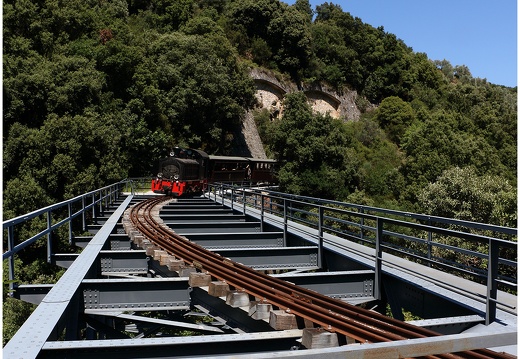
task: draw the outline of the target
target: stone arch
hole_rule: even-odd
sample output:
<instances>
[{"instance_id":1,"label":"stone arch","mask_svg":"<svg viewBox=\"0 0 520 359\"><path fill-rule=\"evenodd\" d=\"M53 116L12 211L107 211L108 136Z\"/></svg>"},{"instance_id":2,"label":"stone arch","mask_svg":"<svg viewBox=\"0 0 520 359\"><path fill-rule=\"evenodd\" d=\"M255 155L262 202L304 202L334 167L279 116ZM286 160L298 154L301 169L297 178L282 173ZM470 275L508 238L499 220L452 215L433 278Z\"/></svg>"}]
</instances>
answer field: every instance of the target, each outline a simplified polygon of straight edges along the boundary
<instances>
[{"instance_id":1,"label":"stone arch","mask_svg":"<svg viewBox=\"0 0 520 359\"><path fill-rule=\"evenodd\" d=\"M304 91L305 94L313 110L324 115L328 113L331 117L336 118L340 118L340 107L341 101L330 94L326 92L313 89Z\"/></svg>"},{"instance_id":2,"label":"stone arch","mask_svg":"<svg viewBox=\"0 0 520 359\"><path fill-rule=\"evenodd\" d=\"M263 79L254 79L257 91L256 92L256 97L259 102L261 107L267 109L271 115L271 118L280 118L282 111L282 102L286 92L282 87L270 81Z\"/></svg>"}]
</instances>

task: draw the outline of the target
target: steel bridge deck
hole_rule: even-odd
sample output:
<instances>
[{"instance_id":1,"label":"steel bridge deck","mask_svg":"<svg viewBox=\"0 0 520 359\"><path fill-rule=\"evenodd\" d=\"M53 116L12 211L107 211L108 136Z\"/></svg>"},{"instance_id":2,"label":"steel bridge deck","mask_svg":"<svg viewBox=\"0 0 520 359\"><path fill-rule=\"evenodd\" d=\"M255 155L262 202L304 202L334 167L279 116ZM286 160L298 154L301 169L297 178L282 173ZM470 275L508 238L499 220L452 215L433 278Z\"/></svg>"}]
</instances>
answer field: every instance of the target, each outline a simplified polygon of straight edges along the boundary
<instances>
[{"instance_id":1,"label":"steel bridge deck","mask_svg":"<svg viewBox=\"0 0 520 359\"><path fill-rule=\"evenodd\" d=\"M386 254L383 269L384 281L395 289L394 293L387 292L388 299L417 303L425 317L434 319L415 321L415 325L432 328L448 335L420 340L329 348L290 351L300 345L301 330L273 331L266 323L248 319L242 308L232 308L220 299L208 297L206 288L190 288L186 277L171 277L171 272L143 250L136 250L127 235L122 233L120 219L127 206L144 198L129 196L119 206L99 221L100 225L89 227L94 234L92 238L78 238L78 245L85 248L80 255L67 257L54 256L55 262L70 268L55 285L20 286L18 294L22 299L38 304L33 320L27 321L3 350L8 358L55 357L90 357L94 351L101 358L133 357L160 358L176 353L175 357L201 357L205 355L240 358L283 357L312 358L318 356L325 358L345 357L362 358L367 356L395 358L416 355L429 346L437 346L448 351L469 349L456 345L496 347L516 355L516 339L516 297L500 291L497 321L492 328L480 325L486 312L481 293L484 287L457 277ZM160 214L167 226L200 245L259 270L270 271L275 276L309 289L356 304L370 304L374 302L373 252L360 245L326 234L324 240L328 272L319 272L316 238L310 229L292 222L288 237L284 238L283 227L275 216L265 215L263 224L259 223L260 212L249 209L246 216L239 205L229 210L229 199L224 205L201 199L165 206ZM138 340L110 338L109 329L100 323L114 324L123 320L138 321L138 317L122 313L160 310L177 312L189 310L190 306L211 315L219 325L212 324L201 328L205 336L143 338ZM66 319L61 315L75 306L71 313L82 313L95 319L86 322L105 333L107 340L73 340L73 333L67 333L65 341L57 341L58 328L77 326L77 319ZM150 319L152 325L183 326L175 318L164 321ZM31 336L31 345L27 346L27 335ZM207 334L221 331L226 334ZM388 353L380 356L374 353Z\"/></svg>"}]
</instances>

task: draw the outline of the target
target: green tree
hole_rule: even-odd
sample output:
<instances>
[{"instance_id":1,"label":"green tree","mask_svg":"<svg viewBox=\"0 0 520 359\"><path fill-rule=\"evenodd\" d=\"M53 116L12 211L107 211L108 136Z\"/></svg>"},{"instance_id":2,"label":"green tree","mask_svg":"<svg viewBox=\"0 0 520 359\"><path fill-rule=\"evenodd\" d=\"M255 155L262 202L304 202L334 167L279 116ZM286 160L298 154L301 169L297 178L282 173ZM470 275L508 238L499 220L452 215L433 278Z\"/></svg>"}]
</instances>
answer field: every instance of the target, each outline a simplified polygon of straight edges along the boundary
<instances>
[{"instance_id":1,"label":"green tree","mask_svg":"<svg viewBox=\"0 0 520 359\"><path fill-rule=\"evenodd\" d=\"M376 111L375 118L386 132L391 140L398 144L401 142L401 138L409 126L411 125L415 118L414 111L410 104L397 97L393 96L384 99Z\"/></svg>"},{"instance_id":2,"label":"green tree","mask_svg":"<svg viewBox=\"0 0 520 359\"><path fill-rule=\"evenodd\" d=\"M29 317L34 309L35 306L13 298L7 298L3 303L3 345L5 346L7 343Z\"/></svg>"},{"instance_id":3,"label":"green tree","mask_svg":"<svg viewBox=\"0 0 520 359\"><path fill-rule=\"evenodd\" d=\"M97 68L104 73L106 81L106 87L103 89L112 93L114 97L126 101L130 101L130 96L127 89L132 86L134 75L138 66L143 60L144 53L142 44L131 43L128 39L116 37L107 42L102 46L98 46L95 55L95 59L97 63Z\"/></svg>"},{"instance_id":4,"label":"green tree","mask_svg":"<svg viewBox=\"0 0 520 359\"><path fill-rule=\"evenodd\" d=\"M437 181L428 185L419 193L418 197L420 208L426 213L438 216L498 225L502 226L517 227L517 192L515 187L499 176L493 175L479 175L473 167L458 168L454 167L444 171Z\"/></svg>"},{"instance_id":5,"label":"green tree","mask_svg":"<svg viewBox=\"0 0 520 359\"><path fill-rule=\"evenodd\" d=\"M268 33L268 29L272 19L276 18L283 7L282 3L277 0L243 0L232 2L229 9L230 20L235 27L244 29L249 39L252 39L256 37L266 39L267 41Z\"/></svg>"},{"instance_id":6,"label":"green tree","mask_svg":"<svg viewBox=\"0 0 520 359\"><path fill-rule=\"evenodd\" d=\"M305 15L310 25L314 13L311 7L309 0L296 0L294 4L294 7L300 12Z\"/></svg>"},{"instance_id":7,"label":"green tree","mask_svg":"<svg viewBox=\"0 0 520 359\"><path fill-rule=\"evenodd\" d=\"M389 201L394 201L400 198L400 194L404 186L404 178L399 170L403 162L403 157L397 146L388 139L384 132L373 118L373 116L365 115L359 121L346 123L346 125L349 136L352 140L353 151L360 164L358 172L359 181L356 190L357 194L353 194L349 196L350 200L365 198L362 203L371 203L372 205L381 206L387 205Z\"/></svg>"},{"instance_id":8,"label":"green tree","mask_svg":"<svg viewBox=\"0 0 520 359\"><path fill-rule=\"evenodd\" d=\"M5 100L6 131L13 122L19 122L34 127L40 126L49 114L54 113L62 115L67 113L80 114L85 107L99 104L104 83L104 75L95 68L96 63L83 57L57 55L49 60L36 55L28 59L11 58L7 55L6 78L4 84ZM21 68L16 69L17 64L21 64Z\"/></svg>"},{"instance_id":9,"label":"green tree","mask_svg":"<svg viewBox=\"0 0 520 359\"><path fill-rule=\"evenodd\" d=\"M338 26L329 22L321 22L314 23L311 29L312 31L313 55L317 64L310 71L309 77L314 77L318 80L325 81L340 89L348 82L352 86L357 86L362 83L362 78L361 67L357 52L350 46L345 43L344 36L344 31Z\"/></svg>"},{"instance_id":10,"label":"green tree","mask_svg":"<svg viewBox=\"0 0 520 359\"><path fill-rule=\"evenodd\" d=\"M503 174L507 169L500 159L497 149L489 145L484 138L477 134L469 133L463 129L467 126L464 115L440 111L431 115L429 115L421 121L416 121L402 137L401 146L407 156L404 165L400 168L407 180L407 191L410 195L409 199L413 201L419 190L431 182L435 182L444 170L456 166L461 167L474 166L478 171L479 175L488 174Z\"/></svg>"},{"instance_id":11,"label":"green tree","mask_svg":"<svg viewBox=\"0 0 520 359\"><path fill-rule=\"evenodd\" d=\"M139 65L134 78L135 82L130 90L133 98L129 106L139 116L143 116L151 128L161 128L174 135L176 141L184 139L188 145L205 149L210 152L225 151L230 143L229 136L241 122L245 108L252 106L254 99L253 82L247 75L244 67L238 63L233 49L225 38L217 34L211 36L187 35L177 32L160 37L150 45L146 55L146 60Z\"/></svg>"},{"instance_id":12,"label":"green tree","mask_svg":"<svg viewBox=\"0 0 520 359\"><path fill-rule=\"evenodd\" d=\"M152 0L150 6L152 10L152 16L149 18L153 21L152 26L159 29L162 32L169 32L177 30L190 19L193 13L195 5L195 0Z\"/></svg>"},{"instance_id":13,"label":"green tree","mask_svg":"<svg viewBox=\"0 0 520 359\"><path fill-rule=\"evenodd\" d=\"M444 171L437 181L426 186L418 195L419 210L432 215L475 222L486 223L515 228L517 224L517 192L516 187L511 185L507 180L495 175L479 175L474 167L453 167ZM487 261L473 256L455 252L439 247L434 247L433 252L434 256L450 260L461 266L487 268ZM440 243L486 254L489 250L488 242L482 243L462 240L444 236L437 236L436 241ZM500 256L515 262L517 257L516 251L502 250ZM510 268L504 268L504 275L514 277L518 274ZM477 229L471 231L486 235L487 233Z\"/></svg>"},{"instance_id":14,"label":"green tree","mask_svg":"<svg viewBox=\"0 0 520 359\"><path fill-rule=\"evenodd\" d=\"M341 121L317 114L313 114L304 94L300 92L286 96L283 119L273 126L271 135L272 141L272 151L282 164L279 173L281 186L291 193L315 196L325 198L344 199L355 186L356 174L359 164L356 157L349 148L349 139L344 125Z\"/></svg>"},{"instance_id":15,"label":"green tree","mask_svg":"<svg viewBox=\"0 0 520 359\"><path fill-rule=\"evenodd\" d=\"M309 24L305 15L293 7L289 7L271 20L269 24L267 34L273 49L273 55L274 59L279 65L281 69L291 74L294 78L298 79L302 73L301 69L307 67L309 58L311 55L311 36Z\"/></svg>"},{"instance_id":16,"label":"green tree","mask_svg":"<svg viewBox=\"0 0 520 359\"><path fill-rule=\"evenodd\" d=\"M316 6L316 22L322 21L333 20L337 18L338 17L343 16L344 13L340 5L333 4L332 2L326 2L321 5Z\"/></svg>"},{"instance_id":17,"label":"green tree","mask_svg":"<svg viewBox=\"0 0 520 359\"><path fill-rule=\"evenodd\" d=\"M448 60L444 59L442 60L435 60L434 63L438 69L440 69L447 81L450 82L454 79L454 69L452 65Z\"/></svg>"},{"instance_id":18,"label":"green tree","mask_svg":"<svg viewBox=\"0 0 520 359\"><path fill-rule=\"evenodd\" d=\"M13 218L47 206L53 202L44 190L32 177L25 175L10 180L6 183L3 195L4 201L4 219Z\"/></svg>"}]
</instances>

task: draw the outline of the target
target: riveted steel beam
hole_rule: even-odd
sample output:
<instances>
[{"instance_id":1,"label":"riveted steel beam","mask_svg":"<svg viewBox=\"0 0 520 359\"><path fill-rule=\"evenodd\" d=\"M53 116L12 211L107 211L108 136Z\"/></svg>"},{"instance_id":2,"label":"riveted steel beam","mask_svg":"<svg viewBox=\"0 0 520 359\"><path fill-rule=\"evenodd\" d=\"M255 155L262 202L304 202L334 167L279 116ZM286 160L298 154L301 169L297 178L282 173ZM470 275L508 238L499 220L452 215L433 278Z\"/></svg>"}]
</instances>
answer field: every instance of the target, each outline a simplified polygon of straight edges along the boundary
<instances>
[{"instance_id":1,"label":"riveted steel beam","mask_svg":"<svg viewBox=\"0 0 520 359\"><path fill-rule=\"evenodd\" d=\"M245 222L246 220L245 215L240 214L235 214L232 212L230 213L223 213L203 214L197 213L179 214L165 217L161 216L165 223L173 226L177 223L199 223L202 221L208 223L231 222Z\"/></svg>"},{"instance_id":2,"label":"riveted steel beam","mask_svg":"<svg viewBox=\"0 0 520 359\"><path fill-rule=\"evenodd\" d=\"M127 234L112 234L109 238L109 242L110 246L108 249L115 251L120 250L130 250L131 248L131 243L130 239Z\"/></svg>"},{"instance_id":3,"label":"riveted steel beam","mask_svg":"<svg viewBox=\"0 0 520 359\"><path fill-rule=\"evenodd\" d=\"M303 268L314 269L318 269L318 247L308 246L302 247L263 248L261 248L218 249L217 253L234 261L259 270L282 269L299 269Z\"/></svg>"},{"instance_id":4,"label":"riveted steel beam","mask_svg":"<svg viewBox=\"0 0 520 359\"><path fill-rule=\"evenodd\" d=\"M195 225L191 222L171 223L165 223L177 233L181 235L187 235L193 233L226 233L261 232L261 224L258 222L235 222L231 221L209 222L205 222L202 220Z\"/></svg>"},{"instance_id":5,"label":"riveted steel beam","mask_svg":"<svg viewBox=\"0 0 520 359\"><path fill-rule=\"evenodd\" d=\"M87 279L82 282L83 297L85 313L93 314L98 311L128 310L137 311L162 310L185 310L189 309L190 303L190 291L187 278L141 278L137 277L133 280L125 279Z\"/></svg>"},{"instance_id":6,"label":"riveted steel beam","mask_svg":"<svg viewBox=\"0 0 520 359\"><path fill-rule=\"evenodd\" d=\"M21 285L17 287L14 293L14 297L23 301L34 304L39 305L43 299L49 292L53 288L54 284L40 284L36 285Z\"/></svg>"},{"instance_id":7,"label":"riveted steel beam","mask_svg":"<svg viewBox=\"0 0 520 359\"><path fill-rule=\"evenodd\" d=\"M74 261L78 258L79 254L69 253L62 253L58 254L53 254L51 258L52 265L53 264L59 266L63 268L69 268Z\"/></svg>"},{"instance_id":8,"label":"riveted steel beam","mask_svg":"<svg viewBox=\"0 0 520 359\"><path fill-rule=\"evenodd\" d=\"M148 260L145 250L121 250L117 251L100 251L99 255L100 271L103 275L109 275L113 273L122 274L146 274L148 270Z\"/></svg>"},{"instance_id":9,"label":"riveted steel beam","mask_svg":"<svg viewBox=\"0 0 520 359\"><path fill-rule=\"evenodd\" d=\"M283 232L259 232L257 233L194 233L189 235L189 240L202 246L208 249L233 248L251 248L274 247L283 247Z\"/></svg>"},{"instance_id":10,"label":"riveted steel beam","mask_svg":"<svg viewBox=\"0 0 520 359\"><path fill-rule=\"evenodd\" d=\"M349 302L353 301L356 303L363 299L367 301L374 300L373 294L374 292L374 271L370 270L360 270L358 271L324 272L304 273L296 273L274 274L273 276L295 284L304 288L310 289L333 298L343 299Z\"/></svg>"}]
</instances>

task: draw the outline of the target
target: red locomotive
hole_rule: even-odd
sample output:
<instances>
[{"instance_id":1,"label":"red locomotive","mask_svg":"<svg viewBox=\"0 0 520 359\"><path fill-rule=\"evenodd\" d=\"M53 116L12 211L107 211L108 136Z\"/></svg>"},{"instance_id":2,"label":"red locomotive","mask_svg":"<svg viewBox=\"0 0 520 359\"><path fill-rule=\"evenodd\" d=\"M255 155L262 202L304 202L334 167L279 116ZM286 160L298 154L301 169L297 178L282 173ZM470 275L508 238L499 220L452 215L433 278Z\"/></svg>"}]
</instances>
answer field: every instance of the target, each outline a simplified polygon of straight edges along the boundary
<instances>
[{"instance_id":1,"label":"red locomotive","mask_svg":"<svg viewBox=\"0 0 520 359\"><path fill-rule=\"evenodd\" d=\"M207 155L203 150L187 149L176 147L170 152L170 156L160 161L157 177L152 180L151 186L152 192L176 196L201 194L205 189L208 182L241 183L276 183L276 161L267 159L259 159L240 157Z\"/></svg>"}]
</instances>

